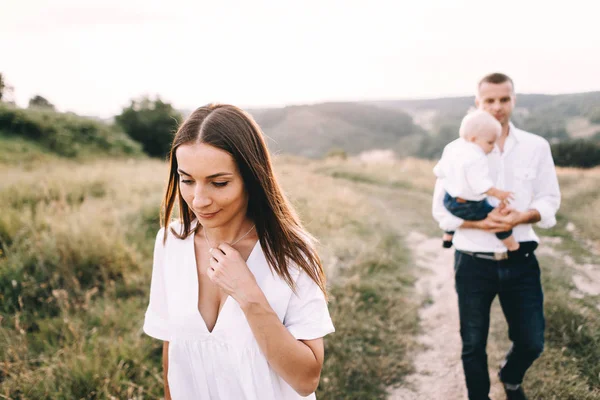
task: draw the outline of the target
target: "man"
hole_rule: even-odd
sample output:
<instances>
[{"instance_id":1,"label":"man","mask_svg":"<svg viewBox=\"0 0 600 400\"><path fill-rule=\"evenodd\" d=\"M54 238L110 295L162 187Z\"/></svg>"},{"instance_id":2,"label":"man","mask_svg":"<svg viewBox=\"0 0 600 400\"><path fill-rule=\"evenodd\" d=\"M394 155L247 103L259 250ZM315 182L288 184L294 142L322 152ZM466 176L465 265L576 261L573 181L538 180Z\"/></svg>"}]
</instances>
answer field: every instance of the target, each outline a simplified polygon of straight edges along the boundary
<instances>
[{"instance_id":1,"label":"man","mask_svg":"<svg viewBox=\"0 0 600 400\"><path fill-rule=\"evenodd\" d=\"M490 320L490 307L497 294L508 325L508 332L512 345L499 372L508 399L526 399L521 384L526 371L543 351L545 323L543 309L543 295L540 278L540 270L534 251L539 240L531 226L535 223L542 228L550 228L556 224L555 216L560 204L560 191L549 144L545 139L517 128L509 121L515 105L514 83L508 76L495 72L485 77L479 82L475 106L492 114L502 124L502 134L496 143L496 147L488 156L490 175L497 188L515 193L510 212L495 209L482 221L465 221L450 214L443 206L444 191L439 180L435 187L432 212L443 231L456 231L453 240L455 248L455 282L458 295L463 368L470 400L488 400L490 385L486 349ZM493 233L511 230L520 245L520 250L509 258L507 250ZM492 205L498 205L498 200L490 198Z\"/></svg>"}]
</instances>

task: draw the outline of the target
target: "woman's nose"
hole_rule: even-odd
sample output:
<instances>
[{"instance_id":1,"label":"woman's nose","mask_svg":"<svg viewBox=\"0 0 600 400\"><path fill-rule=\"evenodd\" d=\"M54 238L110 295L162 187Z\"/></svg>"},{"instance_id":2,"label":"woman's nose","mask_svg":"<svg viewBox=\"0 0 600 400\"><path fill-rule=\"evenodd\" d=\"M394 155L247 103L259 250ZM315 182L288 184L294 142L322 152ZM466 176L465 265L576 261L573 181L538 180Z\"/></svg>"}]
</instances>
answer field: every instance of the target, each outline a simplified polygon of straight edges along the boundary
<instances>
[{"instance_id":1,"label":"woman's nose","mask_svg":"<svg viewBox=\"0 0 600 400\"><path fill-rule=\"evenodd\" d=\"M203 196L195 196L192 204L194 209L195 209L199 210L208 206L212 203L212 201L209 197Z\"/></svg>"},{"instance_id":2,"label":"woman's nose","mask_svg":"<svg viewBox=\"0 0 600 400\"><path fill-rule=\"evenodd\" d=\"M193 208L198 210L204 208L208 206L212 203L212 200L202 188L198 188L194 193L194 198L192 203L193 207Z\"/></svg>"}]
</instances>

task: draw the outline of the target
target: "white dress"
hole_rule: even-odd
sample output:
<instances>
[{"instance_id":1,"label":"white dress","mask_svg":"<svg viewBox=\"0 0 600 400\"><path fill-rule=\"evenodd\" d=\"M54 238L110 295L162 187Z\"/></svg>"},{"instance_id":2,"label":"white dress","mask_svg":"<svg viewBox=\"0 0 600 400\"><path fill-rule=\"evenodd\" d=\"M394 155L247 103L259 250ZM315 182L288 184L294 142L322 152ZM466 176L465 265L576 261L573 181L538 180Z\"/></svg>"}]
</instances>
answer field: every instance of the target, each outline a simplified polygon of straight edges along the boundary
<instances>
[{"instance_id":1,"label":"white dress","mask_svg":"<svg viewBox=\"0 0 600 400\"><path fill-rule=\"evenodd\" d=\"M143 328L145 333L152 337L169 342L169 355L168 378L171 395L174 400L200 399L205 400L273 400L316 399L314 393L306 397L300 396L278 375L273 371L259 347L242 310L234 298L228 297L223 306L212 332L209 332L198 308L198 282L193 234L182 240L169 233L166 244L162 243L164 228L158 232L156 238L149 306L146 312ZM294 268L292 274L297 286L297 296L292 292L287 283L271 271L258 241L248 258L247 264L276 314L287 329L297 339L308 340L320 338L334 331L324 296L319 288L306 273ZM172 224L176 231L180 232L180 224Z\"/></svg>"}]
</instances>

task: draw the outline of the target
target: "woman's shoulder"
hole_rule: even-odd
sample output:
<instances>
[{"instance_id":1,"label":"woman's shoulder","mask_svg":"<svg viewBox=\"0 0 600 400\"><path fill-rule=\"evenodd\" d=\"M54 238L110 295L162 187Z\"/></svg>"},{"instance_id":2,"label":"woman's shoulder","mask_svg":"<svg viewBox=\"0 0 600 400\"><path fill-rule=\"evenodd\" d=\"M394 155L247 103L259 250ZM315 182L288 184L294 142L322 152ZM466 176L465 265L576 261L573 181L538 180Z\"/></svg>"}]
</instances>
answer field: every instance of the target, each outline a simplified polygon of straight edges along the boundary
<instances>
[{"instance_id":1,"label":"woman's shoulder","mask_svg":"<svg viewBox=\"0 0 600 400\"><path fill-rule=\"evenodd\" d=\"M172 220L167 227L161 227L158 231L156 235L156 243L163 242L165 246L174 241L184 239L184 224L177 220ZM194 222L192 224L192 231L195 227ZM165 239L165 230L166 232L166 242Z\"/></svg>"}]
</instances>

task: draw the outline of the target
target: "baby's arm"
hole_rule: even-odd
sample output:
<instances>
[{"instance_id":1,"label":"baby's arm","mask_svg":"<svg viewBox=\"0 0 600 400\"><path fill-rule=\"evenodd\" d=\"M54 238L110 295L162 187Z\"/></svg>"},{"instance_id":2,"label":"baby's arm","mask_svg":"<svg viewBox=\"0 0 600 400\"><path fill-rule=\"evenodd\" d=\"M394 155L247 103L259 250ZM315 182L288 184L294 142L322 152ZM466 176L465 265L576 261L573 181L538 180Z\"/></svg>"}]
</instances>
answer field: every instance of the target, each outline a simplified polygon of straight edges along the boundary
<instances>
[{"instance_id":1,"label":"baby's arm","mask_svg":"<svg viewBox=\"0 0 600 400\"><path fill-rule=\"evenodd\" d=\"M487 191L484 193L487 195L492 196L497 198L502 201L502 203L508 204L509 200L514 200L514 193L507 191L503 191L498 189L494 187L492 187Z\"/></svg>"}]
</instances>

